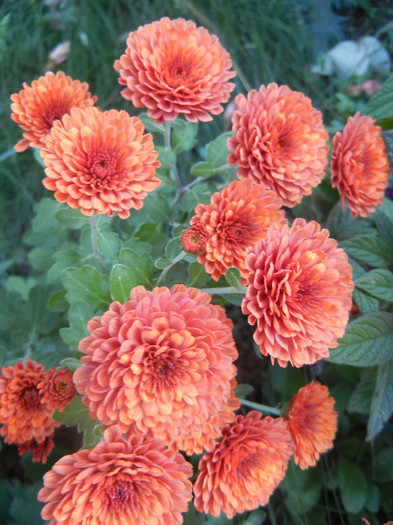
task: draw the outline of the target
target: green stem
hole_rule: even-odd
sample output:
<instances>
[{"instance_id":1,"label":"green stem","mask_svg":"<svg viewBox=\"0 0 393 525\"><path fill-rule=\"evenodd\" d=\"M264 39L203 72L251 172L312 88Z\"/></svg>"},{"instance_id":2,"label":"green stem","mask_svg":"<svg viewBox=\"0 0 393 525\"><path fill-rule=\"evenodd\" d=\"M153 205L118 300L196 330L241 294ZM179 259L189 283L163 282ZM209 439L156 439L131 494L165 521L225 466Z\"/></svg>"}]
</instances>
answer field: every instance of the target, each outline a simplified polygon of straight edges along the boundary
<instances>
[{"instance_id":1,"label":"green stem","mask_svg":"<svg viewBox=\"0 0 393 525\"><path fill-rule=\"evenodd\" d=\"M235 287L218 287L214 288L205 288L200 291L205 292L210 294L211 295L215 295L236 294L245 294L247 290L247 287L233 288Z\"/></svg>"},{"instance_id":2,"label":"green stem","mask_svg":"<svg viewBox=\"0 0 393 525\"><path fill-rule=\"evenodd\" d=\"M171 140L171 125L169 121L165 121L164 132L164 139L165 147L169 149L172 149ZM184 192L183 188L177 168L176 164L172 164L171 167L171 172L172 170L177 185L179 190L182 194L183 190Z\"/></svg>"},{"instance_id":3,"label":"green stem","mask_svg":"<svg viewBox=\"0 0 393 525\"><path fill-rule=\"evenodd\" d=\"M4 152L0 155L0 162L7 159L8 158L17 153L14 148L10 148Z\"/></svg>"},{"instance_id":4,"label":"green stem","mask_svg":"<svg viewBox=\"0 0 393 525\"><path fill-rule=\"evenodd\" d=\"M91 233L91 237L93 252L94 256L96 260L101 273L105 273L105 268L102 261L99 251L97 241L97 235L96 235L98 230L96 222L96 215L92 215L90 218Z\"/></svg>"},{"instance_id":5,"label":"green stem","mask_svg":"<svg viewBox=\"0 0 393 525\"><path fill-rule=\"evenodd\" d=\"M218 167L214 170L214 175L216 175L231 168L231 166L227 163L223 165Z\"/></svg>"},{"instance_id":6,"label":"green stem","mask_svg":"<svg viewBox=\"0 0 393 525\"><path fill-rule=\"evenodd\" d=\"M182 251L174 258L170 265L163 269L157 281L156 286L158 286L160 282L172 267L182 260L187 256L187 253L184 251Z\"/></svg>"},{"instance_id":7,"label":"green stem","mask_svg":"<svg viewBox=\"0 0 393 525\"><path fill-rule=\"evenodd\" d=\"M240 401L242 405L249 407L262 412L267 412L274 415L281 416L281 411L277 408L276 407L272 407L258 403L239 398L239 402Z\"/></svg>"}]
</instances>

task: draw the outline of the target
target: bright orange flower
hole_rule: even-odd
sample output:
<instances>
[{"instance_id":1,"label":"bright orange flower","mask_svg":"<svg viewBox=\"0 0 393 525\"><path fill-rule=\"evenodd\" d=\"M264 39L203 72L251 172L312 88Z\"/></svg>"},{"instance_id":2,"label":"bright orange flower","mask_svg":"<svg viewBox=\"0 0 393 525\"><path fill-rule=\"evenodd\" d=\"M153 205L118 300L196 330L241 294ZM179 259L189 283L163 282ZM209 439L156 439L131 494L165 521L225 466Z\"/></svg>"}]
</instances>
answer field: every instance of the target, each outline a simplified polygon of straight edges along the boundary
<instances>
[{"instance_id":1,"label":"bright orange flower","mask_svg":"<svg viewBox=\"0 0 393 525\"><path fill-rule=\"evenodd\" d=\"M34 439L24 443L18 445L18 451L20 455L22 455L29 451L33 453L33 462L37 462L41 461L45 465L47 458L51 452L54 446L53 440L51 436L47 436L43 442L38 442Z\"/></svg>"},{"instance_id":2,"label":"bright orange flower","mask_svg":"<svg viewBox=\"0 0 393 525\"><path fill-rule=\"evenodd\" d=\"M58 409L61 413L67 405L71 403L75 395L76 391L72 378L72 372L65 368L54 368L45 372L43 380L38 385L42 398L42 402L46 404L50 408L54 410Z\"/></svg>"},{"instance_id":3,"label":"bright orange flower","mask_svg":"<svg viewBox=\"0 0 393 525\"><path fill-rule=\"evenodd\" d=\"M49 525L55 525L61 523L91 525L109 524L114 525L134 524L143 525L175 525L183 522L181 513L187 511L187 504L192 496L192 485L188 478L192 475L192 467L180 453L165 449L164 443L157 439L143 439L139 436L132 436L129 440L125 440L117 426L106 430L103 441L99 442L92 450L84 449L73 454L62 457L43 478L44 486L38 493L38 500L46 503L41 514L42 518L49 521Z\"/></svg>"},{"instance_id":4,"label":"bright orange flower","mask_svg":"<svg viewBox=\"0 0 393 525\"><path fill-rule=\"evenodd\" d=\"M250 178L271 188L281 197L285 206L291 207L300 202L304 195L309 195L314 187L321 182L328 163L328 134L323 126L321 113L312 106L311 100L301 93L292 90L286 85L280 86L273 83L266 86L262 85L258 91L254 90L249 92L247 98L241 93L235 99L237 109L232 116L232 126L234 137L229 138L227 144L231 153L228 157L228 163L232 166L238 166L237 175L240 179Z\"/></svg>"},{"instance_id":5,"label":"bright orange flower","mask_svg":"<svg viewBox=\"0 0 393 525\"><path fill-rule=\"evenodd\" d=\"M294 445L294 450L293 457L295 462L302 469L306 469L310 466L314 466L320 455L333 447L333 440L337 431L337 423L338 415L334 408L334 400L329 394L329 389L324 385L318 382L314 381L299 389L297 394L293 396L289 404L286 417Z\"/></svg>"},{"instance_id":6,"label":"bright orange flower","mask_svg":"<svg viewBox=\"0 0 393 525\"><path fill-rule=\"evenodd\" d=\"M84 215L105 214L111 217L116 211L120 218L127 219L130 214L130 209L141 209L147 193L157 188L161 182L155 175L156 170L160 165L151 134L144 134L143 122L137 117L131 117L124 111L111 110L103 112L97 108L89 108L85 110L73 109L70 114L55 122L40 153L46 168L43 183L46 188L55 192L55 198L60 202L66 202L71 208L80 209Z\"/></svg>"},{"instance_id":7,"label":"bright orange flower","mask_svg":"<svg viewBox=\"0 0 393 525\"><path fill-rule=\"evenodd\" d=\"M161 439L172 448L185 450L187 454L200 453L204 447L213 446L224 424L234 419L232 392L232 381L236 374L233 362L237 357L237 351L232 337L232 321L226 317L223 307L210 304L211 296L194 288L187 288L180 284L168 289L164 287L148 291L142 286L138 286L131 291L130 300L123 304L114 301L102 316L95 317L87 324L90 335L80 342L79 350L87 355L82 357L83 366L74 372L73 379L78 392L83 395L82 401L90 408L90 416L100 420L105 427L117 423L124 433L136 433Z\"/></svg>"},{"instance_id":8,"label":"bright orange flower","mask_svg":"<svg viewBox=\"0 0 393 525\"><path fill-rule=\"evenodd\" d=\"M261 418L261 413L252 410L244 417L238 414L233 424L227 426L223 429L221 442L217 442L213 450L204 454L199 463L199 472L194 487L195 498L194 502L196 510L218 516L222 510L231 519L235 514L254 509L267 503L272 493L283 478L292 452L292 446L291 439L286 422L281 418L273 419L269 417Z\"/></svg>"},{"instance_id":9,"label":"bright orange flower","mask_svg":"<svg viewBox=\"0 0 393 525\"><path fill-rule=\"evenodd\" d=\"M5 442L28 446L30 442L36 442L39 447L47 438L52 437L55 427L60 425L51 419L53 411L43 401L38 385L44 377L44 366L31 359L24 362L18 362L13 366L3 367L0 379L0 421L2 425L0 433L5 438Z\"/></svg>"},{"instance_id":10,"label":"bright orange flower","mask_svg":"<svg viewBox=\"0 0 393 525\"><path fill-rule=\"evenodd\" d=\"M22 139L15 146L16 152L22 152L29 147L40 148L45 145L46 136L50 131L55 120L62 118L64 114L68 114L73 107L85 108L93 105L97 99L96 95L92 97L88 91L89 87L87 83L82 83L78 80L74 80L60 71L55 74L50 71L37 80L32 81L31 88L27 83L23 83L24 89L10 97L12 101L11 108L13 112L10 117L25 131Z\"/></svg>"},{"instance_id":11,"label":"bright orange flower","mask_svg":"<svg viewBox=\"0 0 393 525\"><path fill-rule=\"evenodd\" d=\"M180 18L173 20L166 17L141 27L128 35L126 53L114 62L114 68L120 74L119 83L126 86L121 92L124 98L131 101L137 108L148 107L148 115L158 124L175 119L182 113L191 122L212 120L211 114L216 115L223 111L221 104L227 102L235 84L227 82L236 75L234 71L229 71L232 66L230 56L221 45L217 37L210 35L206 29L196 26L194 22Z\"/></svg>"},{"instance_id":12,"label":"bright orange flower","mask_svg":"<svg viewBox=\"0 0 393 525\"><path fill-rule=\"evenodd\" d=\"M189 228L182 233L181 239L181 243L185 251L189 253L197 253L205 249L208 235L206 230L202 224L196 224Z\"/></svg>"},{"instance_id":13,"label":"bright orange flower","mask_svg":"<svg viewBox=\"0 0 393 525\"><path fill-rule=\"evenodd\" d=\"M338 188L343 210L346 201L353 217L366 217L375 211L375 207L383 202L385 189L387 188L390 171L389 163L381 128L373 124L375 121L369 116L361 116L359 112L349 119L342 132L337 132L333 138L333 148L331 166L331 178L332 186Z\"/></svg>"},{"instance_id":14,"label":"bright orange flower","mask_svg":"<svg viewBox=\"0 0 393 525\"><path fill-rule=\"evenodd\" d=\"M207 233L207 240L205 248L197 257L198 262L205 265L205 270L216 280L226 273L227 269L232 266L238 267L242 277L243 284L246 283L248 272L245 265L245 258L247 249L256 243L259 239L264 238L271 223L287 224L281 209L282 201L273 191L260 184L255 184L250 180L234 181L220 192L214 193L209 204L199 204L195 209L195 215L189 220L192 227L203 226Z\"/></svg>"},{"instance_id":15,"label":"bright orange flower","mask_svg":"<svg viewBox=\"0 0 393 525\"><path fill-rule=\"evenodd\" d=\"M264 355L270 355L273 364L276 358L281 366L285 367L289 361L295 367L315 363L318 359L329 356L329 348L338 347L337 339L344 334L352 304L352 270L345 252L337 246L337 242L329 237L329 232L314 221L307 222L303 219L295 219L291 227L285 226L281 228L274 224L270 228L265 239L260 240L250 251L246 260L246 265L249 270L249 286L242 304L242 312L248 315L249 324L258 324L253 337Z\"/></svg>"}]
</instances>

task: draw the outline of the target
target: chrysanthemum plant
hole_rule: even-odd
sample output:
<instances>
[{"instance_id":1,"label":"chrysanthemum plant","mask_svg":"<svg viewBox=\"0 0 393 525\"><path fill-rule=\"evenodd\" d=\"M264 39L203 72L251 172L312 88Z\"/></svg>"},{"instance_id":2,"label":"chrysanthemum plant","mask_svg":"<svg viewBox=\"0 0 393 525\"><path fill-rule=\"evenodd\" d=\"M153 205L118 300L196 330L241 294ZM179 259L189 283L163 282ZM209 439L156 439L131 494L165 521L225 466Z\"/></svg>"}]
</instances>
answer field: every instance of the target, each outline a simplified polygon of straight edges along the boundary
<instances>
[{"instance_id":1,"label":"chrysanthemum plant","mask_svg":"<svg viewBox=\"0 0 393 525\"><path fill-rule=\"evenodd\" d=\"M267 506L272 524L276 515L312 512L316 523L325 512L315 507L321 491L321 480L313 474L321 455L333 447L338 425L342 435L342 454L331 453L328 472L339 481L323 478L324 489L340 494L342 506L336 511L370 516L379 509L378 498L387 490L383 481L356 465L358 451L350 450L349 413L362 414L363 438L373 443L393 411L393 202L387 197L389 140L393 111L393 76L370 101L367 116L355 115L334 139L330 171L328 137L321 114L303 94L273 83L236 96L231 129L207 144L199 144L198 122L207 122L222 111L235 87L231 59L216 37L189 21L164 18L130 33L125 54L114 63L125 98L130 101L129 112L99 109L87 86L60 73L46 75L12 96L13 119L25 132L15 149L20 152L31 146L44 169L43 184L50 192L35 208L35 217L23 240L30 248L31 278L10 277L2 297L3 366L0 381L0 424L5 443L16 444L20 454L31 451L35 461L51 462L55 427L76 426L83 439L82 448L61 457L45 475L38 499L45 504L41 516L51 523L125 524L204 523L262 523L266 515L261 509L280 483L288 511L279 497ZM236 368L238 353L228 312L235 305L235 326L245 314L255 339L241 348L242 360L260 356L261 395L239 381ZM376 461L382 463L387 450L381 449ZM133 108L146 108L148 113L137 113Z\"/></svg>"}]
</instances>

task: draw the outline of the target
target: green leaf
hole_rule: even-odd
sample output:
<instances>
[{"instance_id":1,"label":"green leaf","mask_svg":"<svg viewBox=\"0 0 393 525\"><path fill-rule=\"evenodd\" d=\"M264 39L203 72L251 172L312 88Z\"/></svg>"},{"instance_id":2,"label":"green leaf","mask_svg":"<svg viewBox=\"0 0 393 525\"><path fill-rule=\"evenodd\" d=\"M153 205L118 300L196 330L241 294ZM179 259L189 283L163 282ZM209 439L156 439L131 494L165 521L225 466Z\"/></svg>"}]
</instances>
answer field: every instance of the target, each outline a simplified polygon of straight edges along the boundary
<instances>
[{"instance_id":1,"label":"green leaf","mask_svg":"<svg viewBox=\"0 0 393 525\"><path fill-rule=\"evenodd\" d=\"M180 129L174 129L172 137L173 150L177 154L182 152L191 150L197 142L198 123L189 122L183 121L179 119L179 122L184 123Z\"/></svg>"},{"instance_id":2,"label":"green leaf","mask_svg":"<svg viewBox=\"0 0 393 525\"><path fill-rule=\"evenodd\" d=\"M386 312L380 312L372 314L364 315L350 322L347 327L345 335L340 339L338 348L330 350L330 356L325 360L335 363L357 366L374 366L385 362L392 358L393 338L393 314Z\"/></svg>"},{"instance_id":3,"label":"green leaf","mask_svg":"<svg viewBox=\"0 0 393 525\"><path fill-rule=\"evenodd\" d=\"M243 398L243 399L253 392L254 391L254 387L248 384L240 383L242 384L237 384L234 390L235 396L239 398Z\"/></svg>"},{"instance_id":4,"label":"green leaf","mask_svg":"<svg viewBox=\"0 0 393 525\"><path fill-rule=\"evenodd\" d=\"M367 499L367 481L361 469L356 465L341 457L339 461L337 474L339 487L341 494L341 499L344 507L347 512L355 514L359 513L363 508Z\"/></svg>"},{"instance_id":5,"label":"green leaf","mask_svg":"<svg viewBox=\"0 0 393 525\"><path fill-rule=\"evenodd\" d=\"M33 333L42 334L48 334L56 327L58 320L58 316L56 313L52 312L47 309L48 291L47 287L42 285L38 285L33 288L30 291L27 304L27 311L23 316L23 324L25 329Z\"/></svg>"},{"instance_id":6,"label":"green leaf","mask_svg":"<svg viewBox=\"0 0 393 525\"><path fill-rule=\"evenodd\" d=\"M210 177L214 174L214 166L208 162L198 162L191 167L191 174L197 177L205 178Z\"/></svg>"},{"instance_id":7,"label":"green leaf","mask_svg":"<svg viewBox=\"0 0 393 525\"><path fill-rule=\"evenodd\" d=\"M355 289L353 292L353 299L362 314L367 314L374 313L379 311L379 301L375 298L359 290Z\"/></svg>"},{"instance_id":8,"label":"green leaf","mask_svg":"<svg viewBox=\"0 0 393 525\"><path fill-rule=\"evenodd\" d=\"M373 228L372 221L369 219L357 217L359 218L353 218L347 206L342 211L341 207L341 203L337 202L330 212L326 222L326 228L329 230L330 236L338 241L342 241L346 239L349 239L355 236L363 234L375 234L375 228Z\"/></svg>"},{"instance_id":9,"label":"green leaf","mask_svg":"<svg viewBox=\"0 0 393 525\"><path fill-rule=\"evenodd\" d=\"M147 113L142 113L138 115L139 117L142 121L144 125L146 130L152 132L157 132L163 134L164 134L164 125L160 125L154 124L154 120L150 117L148 117Z\"/></svg>"},{"instance_id":10,"label":"green leaf","mask_svg":"<svg viewBox=\"0 0 393 525\"><path fill-rule=\"evenodd\" d=\"M369 100L366 108L364 113L371 115L373 118L380 119L393 116L393 72L388 78L382 85L376 94L373 95Z\"/></svg>"},{"instance_id":11,"label":"green leaf","mask_svg":"<svg viewBox=\"0 0 393 525\"><path fill-rule=\"evenodd\" d=\"M200 287L205 284L209 276L206 272L204 266L196 261L189 265L189 273L187 282L187 286L192 287Z\"/></svg>"},{"instance_id":12,"label":"green leaf","mask_svg":"<svg viewBox=\"0 0 393 525\"><path fill-rule=\"evenodd\" d=\"M367 440L374 439L378 433L382 430L385 423L390 417L393 412L393 361L392 358L389 362L379 366L377 376L375 390L372 400L371 399L370 415L367 427Z\"/></svg>"},{"instance_id":13,"label":"green leaf","mask_svg":"<svg viewBox=\"0 0 393 525\"><path fill-rule=\"evenodd\" d=\"M69 305L66 299L66 290L65 292L64 288L53 293L49 298L47 304L47 308L52 311L57 312L64 312L68 310Z\"/></svg>"},{"instance_id":14,"label":"green leaf","mask_svg":"<svg viewBox=\"0 0 393 525\"><path fill-rule=\"evenodd\" d=\"M148 253L136 251L130 248L123 248L120 253L120 259L129 264L135 280L139 285L143 285L147 288L151 288L154 274L154 265L151 257Z\"/></svg>"},{"instance_id":15,"label":"green leaf","mask_svg":"<svg viewBox=\"0 0 393 525\"><path fill-rule=\"evenodd\" d=\"M236 267L232 266L227 269L225 277L228 284L233 287L237 289L241 289L242 286L241 281L241 277L240 270Z\"/></svg>"},{"instance_id":16,"label":"green leaf","mask_svg":"<svg viewBox=\"0 0 393 525\"><path fill-rule=\"evenodd\" d=\"M380 505L380 492L378 486L368 480L368 487L367 491L368 495L366 500L365 507L372 512L378 512Z\"/></svg>"},{"instance_id":17,"label":"green leaf","mask_svg":"<svg viewBox=\"0 0 393 525\"><path fill-rule=\"evenodd\" d=\"M130 299L130 290L139 284L135 278L134 274L130 268L122 264L115 264L112 268L110 275L110 290L112 298L116 301L119 301L120 303L124 303Z\"/></svg>"},{"instance_id":18,"label":"green leaf","mask_svg":"<svg viewBox=\"0 0 393 525\"><path fill-rule=\"evenodd\" d=\"M158 269L164 269L171 265L171 261L168 259L164 257L160 257L154 262L154 266Z\"/></svg>"},{"instance_id":19,"label":"green leaf","mask_svg":"<svg viewBox=\"0 0 393 525\"><path fill-rule=\"evenodd\" d=\"M91 309L90 306L83 302L76 302L71 305L68 312L69 327L65 327L60 329L59 333L66 345L67 345L73 350L78 350L80 340L88 335L87 325L89 320L94 316L94 310Z\"/></svg>"},{"instance_id":20,"label":"green leaf","mask_svg":"<svg viewBox=\"0 0 393 525\"><path fill-rule=\"evenodd\" d=\"M176 164L176 155L172 149L170 148L165 147L161 146L155 146L155 149L158 151L159 155L158 159L161 163L161 168L166 169L170 168L172 165Z\"/></svg>"},{"instance_id":21,"label":"green leaf","mask_svg":"<svg viewBox=\"0 0 393 525\"><path fill-rule=\"evenodd\" d=\"M376 224L381 237L390 245L393 245L393 202L386 198L385 199L381 206L378 206L374 215L373 214L373 218Z\"/></svg>"},{"instance_id":22,"label":"green leaf","mask_svg":"<svg viewBox=\"0 0 393 525\"><path fill-rule=\"evenodd\" d=\"M383 483L388 483L393 481L393 458L392 449L389 443L386 448L378 451L376 456L375 463L374 479L378 484Z\"/></svg>"},{"instance_id":23,"label":"green leaf","mask_svg":"<svg viewBox=\"0 0 393 525\"><path fill-rule=\"evenodd\" d=\"M348 412L356 412L365 414L369 414L370 410L371 400L375 389L377 374L377 367L363 369L359 380L350 398L347 407Z\"/></svg>"},{"instance_id":24,"label":"green leaf","mask_svg":"<svg viewBox=\"0 0 393 525\"><path fill-rule=\"evenodd\" d=\"M201 202L199 196L195 191L191 189L186 192L183 197L181 204L183 210L187 212L193 211L200 202Z\"/></svg>"},{"instance_id":25,"label":"green leaf","mask_svg":"<svg viewBox=\"0 0 393 525\"><path fill-rule=\"evenodd\" d=\"M393 275L390 271L382 269L375 269L368 272L358 279L355 282L356 287L366 292L370 295L379 299L391 302L393 302Z\"/></svg>"},{"instance_id":26,"label":"green leaf","mask_svg":"<svg viewBox=\"0 0 393 525\"><path fill-rule=\"evenodd\" d=\"M302 515L314 507L318 500L321 488L320 476L317 470L315 469L302 470L291 462L287 470L286 475L283 481L280 485L280 489L286 491L285 500L284 498L285 504L292 514Z\"/></svg>"},{"instance_id":27,"label":"green leaf","mask_svg":"<svg viewBox=\"0 0 393 525\"><path fill-rule=\"evenodd\" d=\"M55 219L62 224L64 224L67 228L74 229L79 229L89 223L90 219L88 216L83 215L79 209L73 209L67 206L68 207L61 208L56 211L54 215Z\"/></svg>"},{"instance_id":28,"label":"green leaf","mask_svg":"<svg viewBox=\"0 0 393 525\"><path fill-rule=\"evenodd\" d=\"M109 296L109 286L105 277L101 275L99 271L94 266L86 265L81 268L75 268L73 267L65 269L62 275L63 286L67 291L66 297L70 304L77 302L83 302L93 309L107 308L110 301Z\"/></svg>"},{"instance_id":29,"label":"green leaf","mask_svg":"<svg viewBox=\"0 0 393 525\"><path fill-rule=\"evenodd\" d=\"M66 368L72 371L74 371L79 368L83 365L80 360L77 359L73 357L69 357L60 361L60 365L61 367Z\"/></svg>"},{"instance_id":30,"label":"green leaf","mask_svg":"<svg viewBox=\"0 0 393 525\"><path fill-rule=\"evenodd\" d=\"M241 525L262 525L264 522L267 516L266 512L260 509L259 509L252 511L249 515L245 520L241 522Z\"/></svg>"},{"instance_id":31,"label":"green leaf","mask_svg":"<svg viewBox=\"0 0 393 525\"><path fill-rule=\"evenodd\" d=\"M233 132L227 132L220 135L213 141L207 145L207 160L214 168L218 168L227 163L227 158L229 154L229 151L227 147L227 141L229 137L233 136Z\"/></svg>"},{"instance_id":32,"label":"green leaf","mask_svg":"<svg viewBox=\"0 0 393 525\"><path fill-rule=\"evenodd\" d=\"M19 293L24 300L28 300L28 296L30 291L36 284L36 279L32 277L27 278L17 275L12 275L5 281L5 289L9 292L15 292Z\"/></svg>"},{"instance_id":33,"label":"green leaf","mask_svg":"<svg viewBox=\"0 0 393 525\"><path fill-rule=\"evenodd\" d=\"M165 250L165 257L171 261L173 261L182 251L182 247L180 241L178 237L171 239L167 244Z\"/></svg>"},{"instance_id":34,"label":"green leaf","mask_svg":"<svg viewBox=\"0 0 393 525\"><path fill-rule=\"evenodd\" d=\"M391 130L393 129L393 118L380 118L374 123L377 125L384 131ZM393 103L392 106L393 108Z\"/></svg>"},{"instance_id":35,"label":"green leaf","mask_svg":"<svg viewBox=\"0 0 393 525\"><path fill-rule=\"evenodd\" d=\"M387 267L390 265L392 254L392 249L386 245L386 243L380 238L374 235L365 234L367 235L359 235L341 242L340 247L344 249L348 255L360 261L375 267Z\"/></svg>"},{"instance_id":36,"label":"green leaf","mask_svg":"<svg viewBox=\"0 0 393 525\"><path fill-rule=\"evenodd\" d=\"M104 260L113 261L118 259L118 255L121 247L121 241L118 234L114 232L108 231L98 230L96 240L97 238L97 247L99 252L103 257Z\"/></svg>"}]
</instances>

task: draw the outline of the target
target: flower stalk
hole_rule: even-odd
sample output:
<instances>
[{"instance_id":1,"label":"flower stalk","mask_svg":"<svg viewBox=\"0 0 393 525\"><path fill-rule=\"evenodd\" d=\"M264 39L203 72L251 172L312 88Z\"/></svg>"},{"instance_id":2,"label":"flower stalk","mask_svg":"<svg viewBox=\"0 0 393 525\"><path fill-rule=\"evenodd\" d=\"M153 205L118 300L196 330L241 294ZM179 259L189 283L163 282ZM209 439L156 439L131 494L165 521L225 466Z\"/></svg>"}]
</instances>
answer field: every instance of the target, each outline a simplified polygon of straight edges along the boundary
<instances>
[{"instance_id":1,"label":"flower stalk","mask_svg":"<svg viewBox=\"0 0 393 525\"><path fill-rule=\"evenodd\" d=\"M239 400L241 404L249 408L251 408L260 411L264 413L266 412L269 413L273 415L281 416L281 412L280 409L266 405L239 398Z\"/></svg>"}]
</instances>

